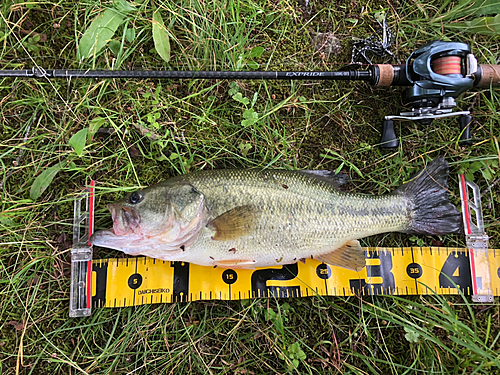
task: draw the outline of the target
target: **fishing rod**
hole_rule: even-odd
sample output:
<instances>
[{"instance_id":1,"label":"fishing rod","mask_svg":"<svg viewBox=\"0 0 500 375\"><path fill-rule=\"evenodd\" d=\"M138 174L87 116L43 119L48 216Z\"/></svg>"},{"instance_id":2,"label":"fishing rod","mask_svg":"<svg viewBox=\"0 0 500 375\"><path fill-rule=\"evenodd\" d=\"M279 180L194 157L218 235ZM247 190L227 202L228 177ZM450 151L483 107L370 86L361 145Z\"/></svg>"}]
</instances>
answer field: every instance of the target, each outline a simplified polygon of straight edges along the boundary
<instances>
[{"instance_id":1,"label":"fishing rod","mask_svg":"<svg viewBox=\"0 0 500 375\"><path fill-rule=\"evenodd\" d=\"M337 71L325 72L317 71L311 72L291 71L287 72L279 71L136 71L92 70L68 70L52 69L46 70L38 68L33 68L29 70L0 70L0 77L43 78L55 79L56 78L122 78L129 79L133 78L150 79L222 79L277 80L281 79L286 80L308 80L312 79L325 80L357 80L373 82L376 77L371 70L359 71Z\"/></svg>"},{"instance_id":2,"label":"fishing rod","mask_svg":"<svg viewBox=\"0 0 500 375\"><path fill-rule=\"evenodd\" d=\"M381 148L398 148L399 142L394 129L394 120L404 120L415 121L427 126L435 119L454 116L459 116L459 121L461 134L460 139L462 144L473 144L470 137L472 118L469 111L454 112L453 108L457 105L455 99L471 88L479 88L500 87L500 65L480 64L479 65L468 44L456 42L435 41L424 45L410 55L405 64L394 65L390 64L373 64L363 71L356 64L339 71L163 71L148 71L138 70L126 71L104 70L70 70L34 68L25 70L0 70L0 77L10 77L44 79L101 78L140 79L207 79L294 80L319 80L364 81L374 86L380 87L399 86L408 87L403 94L403 103L410 107L412 111L402 112L398 115L389 115L384 118L382 130Z\"/></svg>"}]
</instances>

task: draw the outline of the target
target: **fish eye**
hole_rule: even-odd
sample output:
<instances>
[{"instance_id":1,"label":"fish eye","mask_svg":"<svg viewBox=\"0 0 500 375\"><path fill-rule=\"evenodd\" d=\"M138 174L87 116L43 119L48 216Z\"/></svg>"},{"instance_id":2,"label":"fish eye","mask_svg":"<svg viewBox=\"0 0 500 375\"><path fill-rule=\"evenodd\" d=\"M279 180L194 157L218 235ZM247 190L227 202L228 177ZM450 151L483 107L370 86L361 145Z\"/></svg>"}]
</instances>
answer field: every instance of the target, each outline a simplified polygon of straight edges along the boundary
<instances>
[{"instance_id":1,"label":"fish eye","mask_svg":"<svg viewBox=\"0 0 500 375\"><path fill-rule=\"evenodd\" d=\"M133 192L130 197L129 200L131 204L136 204L142 201L144 197L142 192L140 191L135 191L137 192Z\"/></svg>"}]
</instances>

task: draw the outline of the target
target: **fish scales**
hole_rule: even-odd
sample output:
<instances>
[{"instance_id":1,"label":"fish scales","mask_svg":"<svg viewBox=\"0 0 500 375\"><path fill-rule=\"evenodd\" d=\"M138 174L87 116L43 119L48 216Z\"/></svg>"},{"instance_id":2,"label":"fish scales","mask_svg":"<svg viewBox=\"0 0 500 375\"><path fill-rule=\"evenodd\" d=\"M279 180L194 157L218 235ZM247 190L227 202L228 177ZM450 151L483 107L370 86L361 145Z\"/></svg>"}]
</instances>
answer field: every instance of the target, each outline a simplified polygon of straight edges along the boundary
<instances>
[{"instance_id":1,"label":"fish scales","mask_svg":"<svg viewBox=\"0 0 500 375\"><path fill-rule=\"evenodd\" d=\"M392 193L381 196L354 194L338 190L331 178L321 172L274 170L224 170L202 171L173 178L130 195L122 200L108 206L113 216L114 230L97 232L92 239L94 244L122 250L130 254L139 254L167 260L185 261L202 265L244 268L289 264L310 257L351 269L360 269L365 265L364 254L357 239L371 235L393 231L432 234L459 232L461 220L457 210L448 200L446 193L448 166L444 158L438 158L413 180Z\"/></svg>"},{"instance_id":2,"label":"fish scales","mask_svg":"<svg viewBox=\"0 0 500 375\"><path fill-rule=\"evenodd\" d=\"M196 173L185 176L185 179L204 195L209 209L215 218L234 207L250 204L256 206L260 214L254 233L229 243L220 242L211 240L212 233L208 230L202 233L193 246L196 252L210 253L216 259L233 247L238 251L230 256L236 259L242 256L255 257L256 253L266 252L270 258L290 261L286 257L299 258L314 256L339 246L347 240L363 237L378 233L405 229L409 220L403 196L388 196L378 197L345 193L338 190L330 184L317 180L307 175L284 171L222 170Z\"/></svg>"}]
</instances>

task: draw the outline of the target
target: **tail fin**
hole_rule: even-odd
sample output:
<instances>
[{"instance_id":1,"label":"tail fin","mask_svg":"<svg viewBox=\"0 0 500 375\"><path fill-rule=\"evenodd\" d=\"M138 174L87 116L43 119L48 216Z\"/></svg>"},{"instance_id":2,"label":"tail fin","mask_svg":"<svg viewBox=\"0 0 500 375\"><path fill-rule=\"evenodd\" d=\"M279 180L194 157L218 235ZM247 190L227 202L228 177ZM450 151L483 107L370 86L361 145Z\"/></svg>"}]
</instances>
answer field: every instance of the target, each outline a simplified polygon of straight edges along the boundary
<instances>
[{"instance_id":1,"label":"tail fin","mask_svg":"<svg viewBox=\"0 0 500 375\"><path fill-rule=\"evenodd\" d=\"M453 204L449 203L447 191L448 188L447 179L449 172L449 167L444 157L440 156L427 165L425 169L415 176L413 180L397 189L395 193L405 195L411 202L411 219L410 228L404 232L409 233L416 233L434 235L439 235L451 233L458 233L462 232L462 222L461 215Z\"/></svg>"}]
</instances>

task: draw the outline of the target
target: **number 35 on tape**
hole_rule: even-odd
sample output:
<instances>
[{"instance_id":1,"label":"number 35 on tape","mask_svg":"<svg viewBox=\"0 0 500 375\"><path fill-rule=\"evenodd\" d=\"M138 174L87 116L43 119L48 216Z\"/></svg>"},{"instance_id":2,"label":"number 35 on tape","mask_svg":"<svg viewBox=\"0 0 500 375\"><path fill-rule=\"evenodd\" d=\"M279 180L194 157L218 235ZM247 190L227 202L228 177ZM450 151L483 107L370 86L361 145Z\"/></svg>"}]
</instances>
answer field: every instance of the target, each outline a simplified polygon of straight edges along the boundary
<instances>
[{"instance_id":1,"label":"number 35 on tape","mask_svg":"<svg viewBox=\"0 0 500 375\"><path fill-rule=\"evenodd\" d=\"M168 262L144 257L136 258L93 260L89 289L93 307L119 307L180 301L213 300L235 300L259 297L300 297L317 295L328 296L381 295L458 294L460 289L466 295L470 295L472 286L469 253L467 249L415 247L411 248L365 248L367 264L363 271L357 272L332 266L310 259L305 263L251 270L238 270L204 267L181 262ZM500 250L489 250L489 264L494 295L498 295L500 287ZM480 276L476 279L481 282Z\"/></svg>"}]
</instances>

